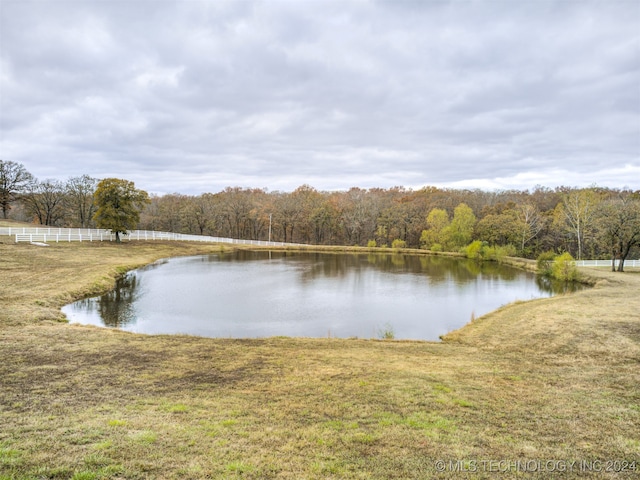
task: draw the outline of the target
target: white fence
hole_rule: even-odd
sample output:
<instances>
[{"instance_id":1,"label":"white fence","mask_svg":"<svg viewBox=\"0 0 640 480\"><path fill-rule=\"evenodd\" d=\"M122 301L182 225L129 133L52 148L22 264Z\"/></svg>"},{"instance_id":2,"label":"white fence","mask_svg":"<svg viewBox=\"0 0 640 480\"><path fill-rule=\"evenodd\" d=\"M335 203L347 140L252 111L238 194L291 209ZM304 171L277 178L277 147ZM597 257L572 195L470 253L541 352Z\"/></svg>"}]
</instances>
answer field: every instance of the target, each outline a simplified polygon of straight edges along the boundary
<instances>
[{"instance_id":1,"label":"white fence","mask_svg":"<svg viewBox=\"0 0 640 480\"><path fill-rule=\"evenodd\" d=\"M611 267L611 259L606 260L576 260L575 263L576 266L589 267ZM640 267L640 260L625 260L624 265L626 267ZM615 262L616 268L619 264L619 260L617 258Z\"/></svg>"},{"instance_id":2,"label":"white fence","mask_svg":"<svg viewBox=\"0 0 640 480\"><path fill-rule=\"evenodd\" d=\"M17 228L16 227L0 228L0 235L14 236L16 242L41 242L104 241L115 241L115 235L109 230L91 229L36 227L23 227ZM247 240L199 235L193 235L165 232L138 230L133 230L124 235L120 235L121 240L125 241L138 240L158 240L191 241L214 243L224 243L262 246L300 246L301 244L252 240Z\"/></svg>"},{"instance_id":3,"label":"white fence","mask_svg":"<svg viewBox=\"0 0 640 480\"><path fill-rule=\"evenodd\" d=\"M110 230L44 227L0 227L0 236L14 236L16 242L41 242L102 241L115 241L115 235ZM230 238L183 234L166 232L139 230L134 230L125 235L121 235L121 240L125 241L136 240L161 240L190 241L216 243L224 243L263 246L304 246L300 244L252 240L232 239ZM576 260L574 265L588 267L611 267L611 259L606 260ZM640 260L625 260L625 267L640 267ZM619 265L619 260L615 260L615 265Z\"/></svg>"}]
</instances>

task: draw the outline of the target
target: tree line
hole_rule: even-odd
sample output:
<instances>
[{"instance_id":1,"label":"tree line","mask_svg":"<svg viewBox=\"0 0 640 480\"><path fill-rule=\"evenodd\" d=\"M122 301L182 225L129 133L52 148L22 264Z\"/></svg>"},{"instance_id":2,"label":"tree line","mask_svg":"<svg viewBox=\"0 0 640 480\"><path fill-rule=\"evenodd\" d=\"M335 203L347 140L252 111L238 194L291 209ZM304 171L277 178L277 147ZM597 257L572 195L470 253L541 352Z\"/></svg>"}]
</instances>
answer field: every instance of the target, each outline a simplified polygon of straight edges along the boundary
<instances>
[{"instance_id":1,"label":"tree line","mask_svg":"<svg viewBox=\"0 0 640 480\"><path fill-rule=\"evenodd\" d=\"M308 185L302 185L292 192L268 191L264 189L228 187L219 192L196 195L171 194L151 197L140 213L138 228L144 229L247 239L324 245L401 246L456 252L476 240L490 247L506 247L511 254L534 259L545 251L568 252L576 258L627 258L640 252L640 192L627 189L593 187L585 188L559 187L553 189L541 186L528 190L485 191L478 189L453 189L430 187L414 190L401 187L364 189L355 187L345 191L320 191ZM93 227L96 208L94 196L98 181L86 175L70 178L65 182L36 179L20 164L0 160L0 207L4 216L45 225L75 227Z\"/></svg>"}]
</instances>

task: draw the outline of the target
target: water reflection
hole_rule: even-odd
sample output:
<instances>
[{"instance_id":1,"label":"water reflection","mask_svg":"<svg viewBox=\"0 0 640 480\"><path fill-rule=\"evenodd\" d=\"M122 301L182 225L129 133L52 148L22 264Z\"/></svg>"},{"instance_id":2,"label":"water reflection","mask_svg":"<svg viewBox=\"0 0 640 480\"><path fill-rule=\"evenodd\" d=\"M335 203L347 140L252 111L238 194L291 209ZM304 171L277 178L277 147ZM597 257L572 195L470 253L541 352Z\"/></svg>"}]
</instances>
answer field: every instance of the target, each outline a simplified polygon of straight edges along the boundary
<instances>
[{"instance_id":1,"label":"water reflection","mask_svg":"<svg viewBox=\"0 0 640 480\"><path fill-rule=\"evenodd\" d=\"M135 302L139 295L139 277L134 273L130 273L116 281L115 289L101 296L82 300L76 302L77 308L87 311L95 311L100 317L105 326L118 328L126 326L136 321L136 316Z\"/></svg>"},{"instance_id":2,"label":"water reflection","mask_svg":"<svg viewBox=\"0 0 640 480\"><path fill-rule=\"evenodd\" d=\"M115 289L105 295L68 305L62 309L72 322L95 324L144 333L182 333L218 337L248 337L277 335L302 336L376 337L383 326L391 325L397 338L431 339L466 324L472 315L479 316L510 302L572 291L575 287L494 263L480 263L470 260L437 256L417 256L398 254L351 254L239 251L231 253L173 259L132 272L118 281Z\"/></svg>"}]
</instances>

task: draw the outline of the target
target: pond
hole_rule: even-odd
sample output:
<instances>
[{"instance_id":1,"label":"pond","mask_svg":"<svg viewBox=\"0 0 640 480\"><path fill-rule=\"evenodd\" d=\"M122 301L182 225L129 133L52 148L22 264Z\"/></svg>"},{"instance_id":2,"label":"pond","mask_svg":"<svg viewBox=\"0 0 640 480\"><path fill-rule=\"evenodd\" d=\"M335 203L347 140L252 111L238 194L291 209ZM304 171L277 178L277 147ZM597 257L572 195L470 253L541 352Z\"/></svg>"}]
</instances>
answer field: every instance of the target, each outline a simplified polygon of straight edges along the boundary
<instances>
[{"instance_id":1,"label":"pond","mask_svg":"<svg viewBox=\"0 0 640 480\"><path fill-rule=\"evenodd\" d=\"M114 290L102 296L79 301L64 307L63 311L72 323L91 324L150 334L187 334L211 337L242 338L277 336L383 338L433 340L468 323L473 316L478 317L510 302L548 296L566 291L565 284L555 285L547 279L513 268L491 262L479 263L464 259L396 254L297 253L260 251L239 251L231 253L170 259L130 272L118 281Z\"/></svg>"}]
</instances>

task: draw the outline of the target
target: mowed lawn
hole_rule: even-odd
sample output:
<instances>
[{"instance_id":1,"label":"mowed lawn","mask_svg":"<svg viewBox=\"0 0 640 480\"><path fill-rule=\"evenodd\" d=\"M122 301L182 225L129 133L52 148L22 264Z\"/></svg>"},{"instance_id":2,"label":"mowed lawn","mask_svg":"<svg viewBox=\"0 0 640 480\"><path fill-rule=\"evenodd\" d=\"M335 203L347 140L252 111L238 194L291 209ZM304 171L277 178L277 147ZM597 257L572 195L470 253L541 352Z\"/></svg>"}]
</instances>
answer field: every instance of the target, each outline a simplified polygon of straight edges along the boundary
<instances>
[{"instance_id":1,"label":"mowed lawn","mask_svg":"<svg viewBox=\"0 0 640 480\"><path fill-rule=\"evenodd\" d=\"M574 294L513 304L483 317L439 342L350 339L273 338L240 340L171 336L147 336L65 323L59 307L72 300L110 288L117 274L160 258L220 251L221 246L152 242L52 244L49 248L14 243L0 236L0 479L39 479L360 478L364 479L499 478L640 478L640 272L581 271L597 282L595 287Z\"/></svg>"}]
</instances>

